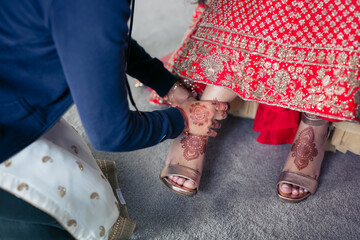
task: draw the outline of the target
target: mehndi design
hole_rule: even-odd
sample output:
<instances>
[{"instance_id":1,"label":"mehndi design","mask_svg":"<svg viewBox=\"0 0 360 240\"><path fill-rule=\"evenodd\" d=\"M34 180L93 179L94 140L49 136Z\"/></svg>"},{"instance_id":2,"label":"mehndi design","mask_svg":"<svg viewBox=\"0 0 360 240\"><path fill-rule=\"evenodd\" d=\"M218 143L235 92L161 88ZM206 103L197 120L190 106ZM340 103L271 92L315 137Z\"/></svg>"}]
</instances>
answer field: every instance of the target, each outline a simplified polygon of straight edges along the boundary
<instances>
[{"instance_id":1,"label":"mehndi design","mask_svg":"<svg viewBox=\"0 0 360 240\"><path fill-rule=\"evenodd\" d=\"M205 105L202 104L198 102L193 104L192 104L190 108L190 118L193 122L196 125L201 126L207 123L208 122L210 117L210 113Z\"/></svg>"},{"instance_id":2,"label":"mehndi design","mask_svg":"<svg viewBox=\"0 0 360 240\"><path fill-rule=\"evenodd\" d=\"M190 135L183 137L181 140L182 148L184 148L183 155L187 161L190 161L198 158L199 156L204 154L206 150L206 146L207 138L206 136Z\"/></svg>"},{"instance_id":3,"label":"mehndi design","mask_svg":"<svg viewBox=\"0 0 360 240\"><path fill-rule=\"evenodd\" d=\"M303 169L307 167L310 161L313 161L313 157L315 157L318 155L318 151L316 147L316 145L314 141L315 139L315 135L314 131L312 127L307 127L307 128L301 131L298 137L295 141L291 148L292 154L291 156L295 158L294 162L296 166L299 170Z\"/></svg>"}]
</instances>

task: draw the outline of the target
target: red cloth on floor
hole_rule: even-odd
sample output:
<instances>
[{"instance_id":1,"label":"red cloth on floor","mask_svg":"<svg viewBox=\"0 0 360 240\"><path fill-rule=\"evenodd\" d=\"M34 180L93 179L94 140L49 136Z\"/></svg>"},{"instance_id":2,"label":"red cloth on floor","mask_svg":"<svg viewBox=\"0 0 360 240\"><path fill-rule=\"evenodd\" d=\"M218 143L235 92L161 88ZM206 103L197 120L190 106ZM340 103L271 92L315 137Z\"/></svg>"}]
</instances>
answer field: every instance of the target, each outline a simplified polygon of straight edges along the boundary
<instances>
[{"instance_id":1,"label":"red cloth on floor","mask_svg":"<svg viewBox=\"0 0 360 240\"><path fill-rule=\"evenodd\" d=\"M301 120L301 113L297 111L280 107L271 106L263 104L259 104L255 118L254 123L253 130L260 133L257 139L258 143L268 144L272 144L276 145L288 143L293 143L297 130ZM338 122L341 120L327 119L329 118L320 117L323 119L332 122Z\"/></svg>"},{"instance_id":2,"label":"red cloth on floor","mask_svg":"<svg viewBox=\"0 0 360 240\"><path fill-rule=\"evenodd\" d=\"M257 139L258 143L269 144L276 144L292 143L296 134L297 129L301 119L301 114L300 112L280 107L270 106L262 104L259 104L255 118L254 123L253 130L260 133Z\"/></svg>"}]
</instances>

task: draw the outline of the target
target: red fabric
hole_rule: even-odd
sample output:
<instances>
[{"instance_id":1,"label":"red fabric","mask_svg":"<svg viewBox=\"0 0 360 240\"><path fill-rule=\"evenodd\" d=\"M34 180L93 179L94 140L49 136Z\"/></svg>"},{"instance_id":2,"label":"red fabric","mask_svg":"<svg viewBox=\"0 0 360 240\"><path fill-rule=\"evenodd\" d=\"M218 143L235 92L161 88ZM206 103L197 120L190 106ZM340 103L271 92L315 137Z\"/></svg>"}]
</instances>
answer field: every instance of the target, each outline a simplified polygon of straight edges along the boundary
<instances>
[{"instance_id":1,"label":"red fabric","mask_svg":"<svg viewBox=\"0 0 360 240\"><path fill-rule=\"evenodd\" d=\"M233 1L231 5L225 0L210 1L209 7L197 9L191 28L186 34L180 47L169 59L169 69L187 81L187 86L201 94L206 84L219 86L230 89L244 99L266 104L260 104L254 123L254 130L260 132L257 142L269 144L292 143L301 118L300 112L312 113L329 121L349 120L360 121L360 60L358 27L360 23L358 16L360 3L355 0L318 0L315 7L312 1L300 1L290 5L286 2L273 0L265 1L254 1L247 4L243 1Z\"/></svg>"},{"instance_id":2,"label":"red fabric","mask_svg":"<svg viewBox=\"0 0 360 240\"><path fill-rule=\"evenodd\" d=\"M357 32L360 24L358 16L359 12L354 10L360 7L359 1L353 0L320 0L315 4L322 7L314 7L313 1L306 1L294 2L291 7L287 2L273 0L265 1L254 1L248 4L243 1L234 1L230 4L225 0L210 1L208 6L200 16L194 27L174 56L173 71L181 77L194 83L189 87L197 89L197 83L202 83L219 86L230 89L244 99L256 101L264 104L298 110L333 119L360 121L360 89L358 84L360 75L360 38Z\"/></svg>"},{"instance_id":3,"label":"red fabric","mask_svg":"<svg viewBox=\"0 0 360 240\"><path fill-rule=\"evenodd\" d=\"M261 133L256 140L260 143L267 144L277 144L292 143L293 141L301 119L301 115L300 112L280 107L270 106L262 104L260 103L255 117L253 130Z\"/></svg>"},{"instance_id":4,"label":"red fabric","mask_svg":"<svg viewBox=\"0 0 360 240\"><path fill-rule=\"evenodd\" d=\"M160 60L163 62L165 67L168 68L170 58L174 52L171 52L161 58Z\"/></svg>"},{"instance_id":5,"label":"red fabric","mask_svg":"<svg viewBox=\"0 0 360 240\"><path fill-rule=\"evenodd\" d=\"M301 113L293 110L280 107L271 106L263 104L259 104L255 118L254 123L253 130L260 133L257 139L258 142L264 144L271 144L276 145L288 143L290 144L293 143L299 124L301 120ZM339 122L339 120L330 119L322 117L322 119L332 122Z\"/></svg>"}]
</instances>

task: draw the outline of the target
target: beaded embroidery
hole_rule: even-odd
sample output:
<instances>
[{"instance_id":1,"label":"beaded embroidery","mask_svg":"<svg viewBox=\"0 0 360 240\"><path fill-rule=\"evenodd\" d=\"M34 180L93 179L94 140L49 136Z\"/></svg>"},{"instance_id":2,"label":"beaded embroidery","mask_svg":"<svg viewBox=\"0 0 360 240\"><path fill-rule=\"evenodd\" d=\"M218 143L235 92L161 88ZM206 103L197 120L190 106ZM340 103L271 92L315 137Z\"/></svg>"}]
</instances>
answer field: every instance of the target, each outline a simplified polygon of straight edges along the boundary
<instances>
[{"instance_id":1,"label":"beaded embroidery","mask_svg":"<svg viewBox=\"0 0 360 240\"><path fill-rule=\"evenodd\" d=\"M263 103L311 113L336 119L360 121L360 81L359 77L360 41L360 0L285 0L277 1L273 0L255 1L244 0L240 1L220 0L210 2L180 48L174 55L174 62L173 71L189 83L194 82L196 87L200 83L222 86L231 89L245 100L252 100Z\"/></svg>"}]
</instances>

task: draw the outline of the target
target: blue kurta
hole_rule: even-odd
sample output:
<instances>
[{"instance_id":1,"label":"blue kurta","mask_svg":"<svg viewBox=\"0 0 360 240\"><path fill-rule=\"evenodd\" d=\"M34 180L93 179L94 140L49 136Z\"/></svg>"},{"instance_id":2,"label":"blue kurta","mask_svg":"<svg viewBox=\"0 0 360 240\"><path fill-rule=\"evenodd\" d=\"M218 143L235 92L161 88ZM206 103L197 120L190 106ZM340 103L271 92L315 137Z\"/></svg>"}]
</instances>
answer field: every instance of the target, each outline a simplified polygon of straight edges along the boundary
<instances>
[{"instance_id":1,"label":"blue kurta","mask_svg":"<svg viewBox=\"0 0 360 240\"><path fill-rule=\"evenodd\" d=\"M126 87L125 58L128 31L127 22L130 12L128 0L0 0L0 162L5 160L35 140L55 123L74 102L77 107L83 125L91 143L95 149L106 151L129 151L154 145L166 139L177 137L185 127L180 111L174 108L158 111L142 113L142 117L136 112L129 110ZM177 79L166 70L158 59L152 58L133 40L129 64L128 73L156 90L161 96L165 95Z\"/></svg>"}]
</instances>

